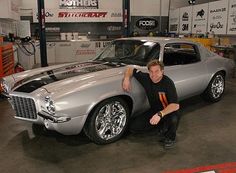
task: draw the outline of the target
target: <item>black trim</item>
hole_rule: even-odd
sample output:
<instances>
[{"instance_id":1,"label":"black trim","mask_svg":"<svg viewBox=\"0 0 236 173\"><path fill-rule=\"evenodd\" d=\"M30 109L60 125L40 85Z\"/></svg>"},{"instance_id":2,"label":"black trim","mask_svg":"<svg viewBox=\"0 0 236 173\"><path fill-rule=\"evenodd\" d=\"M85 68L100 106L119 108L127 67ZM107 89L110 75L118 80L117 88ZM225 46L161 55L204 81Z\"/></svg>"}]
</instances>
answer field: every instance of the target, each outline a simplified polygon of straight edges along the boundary
<instances>
[{"instance_id":1,"label":"black trim","mask_svg":"<svg viewBox=\"0 0 236 173\"><path fill-rule=\"evenodd\" d=\"M101 71L117 67L120 67L118 66L113 64L97 62L86 62L84 63L80 63L72 65L68 65L63 67L51 70L41 73L35 75L24 79L16 83L14 87L12 88L15 88L15 91L20 92L30 93L41 87L46 85L52 83L66 79L81 75L87 74L89 73Z\"/></svg>"}]
</instances>

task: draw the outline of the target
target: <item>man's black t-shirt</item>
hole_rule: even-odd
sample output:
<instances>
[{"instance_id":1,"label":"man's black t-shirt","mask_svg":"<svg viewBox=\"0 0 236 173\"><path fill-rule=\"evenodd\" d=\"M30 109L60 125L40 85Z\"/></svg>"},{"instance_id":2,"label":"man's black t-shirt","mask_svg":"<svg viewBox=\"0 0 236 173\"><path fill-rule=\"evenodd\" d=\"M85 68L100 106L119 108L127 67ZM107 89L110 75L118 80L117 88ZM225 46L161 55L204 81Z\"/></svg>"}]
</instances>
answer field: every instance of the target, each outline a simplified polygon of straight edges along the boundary
<instances>
[{"instance_id":1,"label":"man's black t-shirt","mask_svg":"<svg viewBox=\"0 0 236 173\"><path fill-rule=\"evenodd\" d=\"M164 109L168 104L173 103L178 103L178 101L176 89L174 83L170 78L165 75L163 75L163 77L160 82L154 84L150 78L148 73L144 73L140 71L136 71L138 70L134 68L133 75L141 84L144 88L146 92L151 108L154 112L157 112Z\"/></svg>"}]
</instances>

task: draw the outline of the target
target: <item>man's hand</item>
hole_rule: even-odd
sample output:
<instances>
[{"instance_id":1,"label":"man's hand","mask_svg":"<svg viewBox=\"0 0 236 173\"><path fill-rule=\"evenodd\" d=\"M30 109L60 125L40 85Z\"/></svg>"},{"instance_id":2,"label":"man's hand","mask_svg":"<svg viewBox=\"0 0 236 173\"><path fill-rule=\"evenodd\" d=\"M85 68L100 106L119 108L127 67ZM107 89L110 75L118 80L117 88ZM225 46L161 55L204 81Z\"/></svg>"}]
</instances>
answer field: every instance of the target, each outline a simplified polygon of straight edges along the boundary
<instances>
[{"instance_id":1,"label":"man's hand","mask_svg":"<svg viewBox=\"0 0 236 173\"><path fill-rule=\"evenodd\" d=\"M156 114L154 114L150 120L150 124L153 125L157 125L159 122L161 118Z\"/></svg>"},{"instance_id":2,"label":"man's hand","mask_svg":"<svg viewBox=\"0 0 236 173\"><path fill-rule=\"evenodd\" d=\"M130 80L133 74L133 68L129 67L125 70L124 74L123 83L122 81L122 86L123 90L127 92L131 91L131 84Z\"/></svg>"},{"instance_id":3,"label":"man's hand","mask_svg":"<svg viewBox=\"0 0 236 173\"><path fill-rule=\"evenodd\" d=\"M131 89L131 83L129 78L124 78L123 81L122 86L124 91L129 92Z\"/></svg>"}]
</instances>

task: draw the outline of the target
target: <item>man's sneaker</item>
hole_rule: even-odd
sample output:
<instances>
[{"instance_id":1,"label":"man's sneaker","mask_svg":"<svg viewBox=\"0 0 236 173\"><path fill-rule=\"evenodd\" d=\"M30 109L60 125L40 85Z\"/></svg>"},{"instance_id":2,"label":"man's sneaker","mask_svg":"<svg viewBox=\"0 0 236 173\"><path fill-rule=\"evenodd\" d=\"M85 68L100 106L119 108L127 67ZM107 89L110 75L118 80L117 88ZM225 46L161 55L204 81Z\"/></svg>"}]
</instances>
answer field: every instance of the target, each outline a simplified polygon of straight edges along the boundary
<instances>
[{"instance_id":1,"label":"man's sneaker","mask_svg":"<svg viewBox=\"0 0 236 173\"><path fill-rule=\"evenodd\" d=\"M166 138L164 141L164 147L165 149L169 149L174 147L176 141L174 140L173 140Z\"/></svg>"}]
</instances>

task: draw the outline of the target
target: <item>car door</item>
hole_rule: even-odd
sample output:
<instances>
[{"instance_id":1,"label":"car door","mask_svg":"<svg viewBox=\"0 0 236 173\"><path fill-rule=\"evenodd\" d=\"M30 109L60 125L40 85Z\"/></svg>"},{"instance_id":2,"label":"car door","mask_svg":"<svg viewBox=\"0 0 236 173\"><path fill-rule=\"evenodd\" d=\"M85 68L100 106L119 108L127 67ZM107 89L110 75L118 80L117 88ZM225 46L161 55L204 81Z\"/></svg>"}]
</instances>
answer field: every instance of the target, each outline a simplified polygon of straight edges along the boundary
<instances>
[{"instance_id":1,"label":"car door","mask_svg":"<svg viewBox=\"0 0 236 173\"><path fill-rule=\"evenodd\" d=\"M171 78L174 82L176 86L177 90L178 96L180 100L202 93L206 87L207 80L207 72L206 67L204 63L205 62L201 60L201 57L198 46L194 44L188 43L171 43L164 45L163 50L162 57L161 55L162 60L165 65L165 74Z\"/></svg>"}]
</instances>

